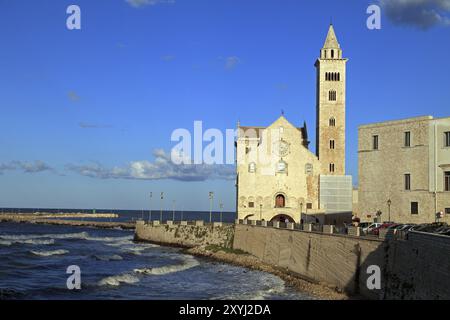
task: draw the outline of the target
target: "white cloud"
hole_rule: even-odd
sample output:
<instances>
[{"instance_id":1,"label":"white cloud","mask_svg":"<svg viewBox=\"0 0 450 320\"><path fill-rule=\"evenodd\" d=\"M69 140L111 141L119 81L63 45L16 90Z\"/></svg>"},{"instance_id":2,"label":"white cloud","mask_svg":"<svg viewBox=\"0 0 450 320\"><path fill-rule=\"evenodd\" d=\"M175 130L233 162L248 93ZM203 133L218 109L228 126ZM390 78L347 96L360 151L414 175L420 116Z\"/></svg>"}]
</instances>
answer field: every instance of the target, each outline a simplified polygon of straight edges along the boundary
<instances>
[{"instance_id":1,"label":"white cloud","mask_svg":"<svg viewBox=\"0 0 450 320\"><path fill-rule=\"evenodd\" d=\"M152 162L145 160L131 162L123 167L118 167L108 168L98 163L93 163L85 165L77 165L71 164L66 166L66 169L84 176L103 179L126 179L149 180L156 180L169 179L181 181L201 181L218 179L219 180L233 180L235 177L235 170L233 166L227 165L211 165L203 164L199 165L191 164L175 164L164 150L158 149L153 151L154 161Z\"/></svg>"},{"instance_id":2,"label":"white cloud","mask_svg":"<svg viewBox=\"0 0 450 320\"><path fill-rule=\"evenodd\" d=\"M450 26L450 0L379 0L380 4L387 16L394 24L401 25L408 25L417 27L423 29L428 29L436 25Z\"/></svg>"},{"instance_id":3,"label":"white cloud","mask_svg":"<svg viewBox=\"0 0 450 320\"><path fill-rule=\"evenodd\" d=\"M54 171L54 169L44 162L40 160L37 160L33 162L16 161L12 161L7 163L0 163L0 174L4 173L5 171L9 171L20 170L26 173L37 173L45 171Z\"/></svg>"},{"instance_id":4,"label":"white cloud","mask_svg":"<svg viewBox=\"0 0 450 320\"><path fill-rule=\"evenodd\" d=\"M240 63L240 59L238 57L234 56L230 56L225 59L225 69L229 70L233 69Z\"/></svg>"},{"instance_id":5,"label":"white cloud","mask_svg":"<svg viewBox=\"0 0 450 320\"><path fill-rule=\"evenodd\" d=\"M135 8L138 8L146 6L153 6L159 4L171 4L175 3L175 0L125 0L128 4Z\"/></svg>"}]
</instances>

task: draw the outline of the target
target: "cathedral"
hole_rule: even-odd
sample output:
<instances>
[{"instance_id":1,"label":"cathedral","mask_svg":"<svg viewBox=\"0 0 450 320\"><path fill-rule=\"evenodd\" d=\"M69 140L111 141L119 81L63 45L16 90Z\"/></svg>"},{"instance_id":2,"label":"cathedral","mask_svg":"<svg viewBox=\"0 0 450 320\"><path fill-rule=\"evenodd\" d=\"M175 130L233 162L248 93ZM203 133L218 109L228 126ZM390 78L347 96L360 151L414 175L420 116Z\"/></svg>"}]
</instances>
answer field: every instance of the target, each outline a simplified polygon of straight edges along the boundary
<instances>
[{"instance_id":1,"label":"cathedral","mask_svg":"<svg viewBox=\"0 0 450 320\"><path fill-rule=\"evenodd\" d=\"M352 204L352 176L345 176L345 153L346 65L347 59L343 57L341 48L332 25L330 25L325 42L315 63L316 73L316 154L309 150L308 132L306 122L300 128L287 120L283 114L268 127L252 126L241 126L238 122L238 135L236 141L237 174L236 181L236 205L239 219L275 221L305 222L335 223L351 220Z\"/></svg>"}]
</instances>

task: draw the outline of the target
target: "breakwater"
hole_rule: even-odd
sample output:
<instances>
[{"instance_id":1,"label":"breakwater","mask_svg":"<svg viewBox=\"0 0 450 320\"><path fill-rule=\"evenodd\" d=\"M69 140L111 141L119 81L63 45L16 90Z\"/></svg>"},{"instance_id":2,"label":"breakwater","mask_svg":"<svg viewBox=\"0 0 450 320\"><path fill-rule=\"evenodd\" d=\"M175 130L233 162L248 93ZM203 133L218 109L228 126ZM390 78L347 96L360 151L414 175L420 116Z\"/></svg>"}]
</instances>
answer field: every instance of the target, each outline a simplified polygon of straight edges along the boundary
<instances>
[{"instance_id":1,"label":"breakwater","mask_svg":"<svg viewBox=\"0 0 450 320\"><path fill-rule=\"evenodd\" d=\"M206 245L215 245L227 248L231 248L233 244L234 228L233 224L216 223L206 224L202 221L178 221L175 223L167 220L166 224L161 224L157 221L150 222L136 221L135 238L136 241L148 241L153 243L172 246L191 247Z\"/></svg>"},{"instance_id":2,"label":"breakwater","mask_svg":"<svg viewBox=\"0 0 450 320\"><path fill-rule=\"evenodd\" d=\"M135 222L116 222L94 221L72 220L56 219L54 214L50 218L22 215L0 215L0 222L28 223L38 224L61 225L71 226L88 227L102 228L107 229L119 228L124 229L135 229Z\"/></svg>"}]
</instances>

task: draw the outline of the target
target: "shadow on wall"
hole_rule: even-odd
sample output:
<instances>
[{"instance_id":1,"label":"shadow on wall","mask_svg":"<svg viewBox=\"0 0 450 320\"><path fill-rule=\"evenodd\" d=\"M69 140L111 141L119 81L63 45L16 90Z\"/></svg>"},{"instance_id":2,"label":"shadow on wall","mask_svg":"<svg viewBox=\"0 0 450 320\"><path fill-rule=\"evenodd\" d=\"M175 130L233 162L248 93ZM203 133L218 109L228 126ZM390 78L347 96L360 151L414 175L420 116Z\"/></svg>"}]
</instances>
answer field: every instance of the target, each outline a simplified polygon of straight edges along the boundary
<instances>
[{"instance_id":1,"label":"shadow on wall","mask_svg":"<svg viewBox=\"0 0 450 320\"><path fill-rule=\"evenodd\" d=\"M450 237L427 234L416 232L409 232L407 240L379 239L293 230L237 224L235 232L233 248L243 250L252 254L267 263L284 268L305 278L326 283L341 289L350 295L370 299L450 299Z\"/></svg>"},{"instance_id":2,"label":"shadow on wall","mask_svg":"<svg viewBox=\"0 0 450 320\"><path fill-rule=\"evenodd\" d=\"M344 289L348 293L374 299L403 300L450 300L450 237L436 235L418 232L409 232L406 239L385 239L376 249L363 258L361 247L356 243L354 247L355 261L355 273L353 278ZM377 275L381 281L377 283Z\"/></svg>"}]
</instances>

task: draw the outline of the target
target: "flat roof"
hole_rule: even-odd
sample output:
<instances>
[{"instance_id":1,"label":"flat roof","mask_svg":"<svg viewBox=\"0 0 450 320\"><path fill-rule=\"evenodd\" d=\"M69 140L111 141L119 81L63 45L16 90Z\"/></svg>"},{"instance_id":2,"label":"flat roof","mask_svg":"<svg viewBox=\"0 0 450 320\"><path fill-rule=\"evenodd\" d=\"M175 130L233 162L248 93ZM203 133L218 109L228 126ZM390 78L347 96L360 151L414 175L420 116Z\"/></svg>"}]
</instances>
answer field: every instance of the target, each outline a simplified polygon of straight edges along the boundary
<instances>
[{"instance_id":1,"label":"flat roof","mask_svg":"<svg viewBox=\"0 0 450 320\"><path fill-rule=\"evenodd\" d=\"M415 122L429 120L434 120L433 116L427 115L429 116L421 116L403 119L396 120L392 120L381 122L366 124L358 126L358 128L366 128L382 126L391 125L402 124L411 122Z\"/></svg>"}]
</instances>

